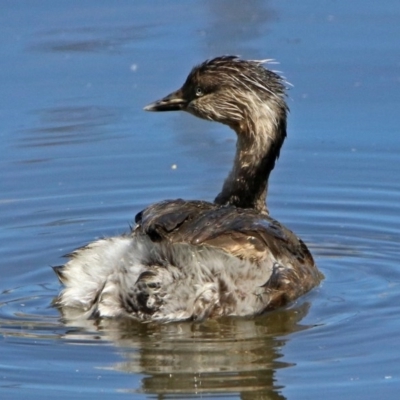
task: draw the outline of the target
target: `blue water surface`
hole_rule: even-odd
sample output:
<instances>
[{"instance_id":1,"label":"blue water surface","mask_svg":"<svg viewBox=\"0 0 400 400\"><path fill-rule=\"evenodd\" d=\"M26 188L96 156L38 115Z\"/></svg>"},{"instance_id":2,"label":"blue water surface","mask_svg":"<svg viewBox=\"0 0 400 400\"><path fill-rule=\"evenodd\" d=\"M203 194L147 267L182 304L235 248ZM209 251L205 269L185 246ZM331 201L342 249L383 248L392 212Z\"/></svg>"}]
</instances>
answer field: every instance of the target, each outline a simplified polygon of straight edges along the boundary
<instances>
[{"instance_id":1,"label":"blue water surface","mask_svg":"<svg viewBox=\"0 0 400 400\"><path fill-rule=\"evenodd\" d=\"M149 2L91 0L70 2L5 0L0 15L0 47L2 58L0 73L0 242L0 399L234 398L239 399L325 399L397 399L400 388L399 349L400 259L400 4L397 0L343 2L331 0L280 1L256 0L153 1ZM213 200L230 168L235 146L235 135L226 127L178 113L149 114L142 111L142 107L178 88L194 64L221 54L233 54L252 59L272 58L280 62L269 67L281 71L291 85L288 99L289 109L288 137L271 178L268 201L271 214L294 231L309 245L325 278L322 285L289 307L251 320L227 319L196 324L155 325L124 321L109 321L66 324L50 303L61 288L50 266L64 263L62 255L94 239L127 232L135 214L149 204L168 197Z\"/></svg>"}]
</instances>

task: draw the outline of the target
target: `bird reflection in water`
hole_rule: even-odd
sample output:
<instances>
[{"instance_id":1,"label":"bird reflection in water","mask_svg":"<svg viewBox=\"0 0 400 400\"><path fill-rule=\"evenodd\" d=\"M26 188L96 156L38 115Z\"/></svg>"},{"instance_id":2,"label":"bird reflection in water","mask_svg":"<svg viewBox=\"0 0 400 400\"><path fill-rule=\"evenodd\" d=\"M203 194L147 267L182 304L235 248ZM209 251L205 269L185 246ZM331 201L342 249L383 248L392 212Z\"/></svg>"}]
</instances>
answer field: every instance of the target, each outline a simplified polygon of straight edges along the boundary
<instances>
[{"instance_id":1,"label":"bird reflection in water","mask_svg":"<svg viewBox=\"0 0 400 400\"><path fill-rule=\"evenodd\" d=\"M93 339L110 341L117 346L124 360L113 365L99 367L142 376L140 387L120 388L122 392L142 392L155 395L160 399L170 396L186 398L196 394L223 394L238 395L243 399L286 399L280 392L283 387L276 384L276 370L293 366L288 361L279 361L284 355L284 348L288 334L311 328L299 322L307 315L310 305L307 301L290 308L277 310L255 319L225 317L217 320L208 320L201 323L178 323L166 324L150 323L146 324L128 319L114 319L91 321L84 319L80 321L84 332L78 328L76 319L64 322L75 326L66 335L67 340L88 340L90 331L94 332Z\"/></svg>"}]
</instances>

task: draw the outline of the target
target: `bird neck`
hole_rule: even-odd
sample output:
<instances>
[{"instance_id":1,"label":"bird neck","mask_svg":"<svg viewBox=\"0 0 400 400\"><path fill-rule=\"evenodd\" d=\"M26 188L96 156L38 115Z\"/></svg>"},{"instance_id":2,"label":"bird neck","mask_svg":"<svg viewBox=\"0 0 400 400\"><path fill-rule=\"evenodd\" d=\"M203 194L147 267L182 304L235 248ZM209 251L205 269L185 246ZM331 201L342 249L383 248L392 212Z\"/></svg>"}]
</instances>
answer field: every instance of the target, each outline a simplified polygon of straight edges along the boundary
<instances>
[{"instance_id":1,"label":"bird neck","mask_svg":"<svg viewBox=\"0 0 400 400\"><path fill-rule=\"evenodd\" d=\"M252 118L247 118L239 123L231 126L236 132L238 139L234 164L232 169L224 183L221 193L215 199L215 204L227 205L231 205L242 208L250 208L264 214L268 214L266 202L269 176L275 165L275 161L279 156L280 149L286 136L286 107L282 107L277 111L271 112L275 109L267 106L263 114Z\"/></svg>"}]
</instances>

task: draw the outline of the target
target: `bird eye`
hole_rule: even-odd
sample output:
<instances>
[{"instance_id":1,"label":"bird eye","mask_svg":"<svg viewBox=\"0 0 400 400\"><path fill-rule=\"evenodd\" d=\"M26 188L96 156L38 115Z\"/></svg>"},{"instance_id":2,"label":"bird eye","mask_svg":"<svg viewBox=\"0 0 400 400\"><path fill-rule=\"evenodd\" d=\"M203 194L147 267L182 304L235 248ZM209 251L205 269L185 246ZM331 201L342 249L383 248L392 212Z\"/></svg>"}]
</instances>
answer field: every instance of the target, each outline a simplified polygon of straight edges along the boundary
<instances>
[{"instance_id":1,"label":"bird eye","mask_svg":"<svg viewBox=\"0 0 400 400\"><path fill-rule=\"evenodd\" d=\"M196 87L195 92L196 96L200 97L201 96L204 94L203 89L200 87Z\"/></svg>"}]
</instances>

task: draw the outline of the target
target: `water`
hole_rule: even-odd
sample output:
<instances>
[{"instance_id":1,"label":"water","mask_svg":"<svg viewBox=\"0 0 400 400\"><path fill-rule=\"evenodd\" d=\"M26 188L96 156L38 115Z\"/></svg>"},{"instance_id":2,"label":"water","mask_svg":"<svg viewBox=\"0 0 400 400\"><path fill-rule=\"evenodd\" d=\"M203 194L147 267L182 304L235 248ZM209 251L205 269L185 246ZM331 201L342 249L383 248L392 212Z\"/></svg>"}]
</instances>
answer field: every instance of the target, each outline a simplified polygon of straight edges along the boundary
<instances>
[{"instance_id":1,"label":"water","mask_svg":"<svg viewBox=\"0 0 400 400\"><path fill-rule=\"evenodd\" d=\"M399 152L400 60L398 50L400 6L396 0L352 2L323 1L283 2L273 1L133 2L81 1L36 3L4 0L0 20L0 47L2 52L0 111L1 122L0 177L0 399L180 398L306 399L369 398L397 399L400 386L399 356L400 252L400 171ZM306 240L326 278L321 286L286 309L254 319L225 319L198 324L147 325L114 321L65 325L50 302L60 289L50 266L63 263L62 255L95 238L126 232L136 213L150 203L167 198L213 199L229 169L234 149L234 136L227 128L179 114L153 114L141 112L143 106L179 87L192 65L219 54L239 54L246 58L275 58L291 83L289 135L271 181L269 195L270 213Z\"/></svg>"}]
</instances>

